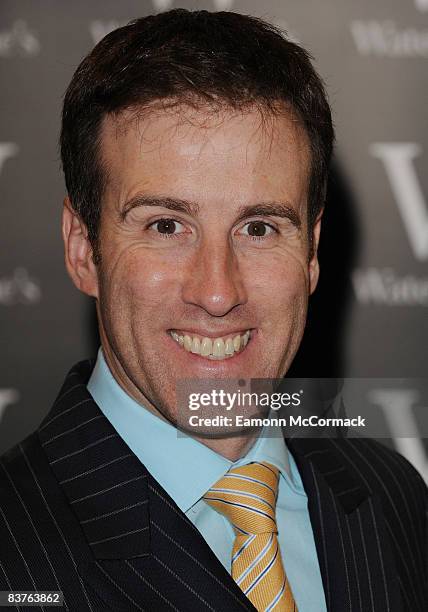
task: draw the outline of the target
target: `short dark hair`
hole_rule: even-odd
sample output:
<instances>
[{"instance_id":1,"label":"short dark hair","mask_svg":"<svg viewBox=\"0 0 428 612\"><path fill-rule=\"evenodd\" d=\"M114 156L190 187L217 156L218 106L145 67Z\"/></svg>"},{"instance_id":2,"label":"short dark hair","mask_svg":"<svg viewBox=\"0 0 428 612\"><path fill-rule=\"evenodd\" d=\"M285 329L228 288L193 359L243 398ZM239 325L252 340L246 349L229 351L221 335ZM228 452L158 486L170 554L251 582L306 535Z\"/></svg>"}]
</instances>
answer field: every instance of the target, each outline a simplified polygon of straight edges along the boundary
<instances>
[{"instance_id":1,"label":"short dark hair","mask_svg":"<svg viewBox=\"0 0 428 612\"><path fill-rule=\"evenodd\" d=\"M100 131L102 119L109 114L118 114L127 109L147 106L156 101L168 100L195 105L206 103L239 109L255 105L263 111L278 112L278 106L291 108L303 123L310 142L311 166L308 200L308 223L311 237L314 223L324 204L327 178L334 137L331 113L322 81L311 64L311 56L304 48L288 39L284 32L258 18L230 12L189 11L185 9L176 9L138 19L106 35L79 65L65 94L60 142L62 162L67 190L73 207L85 224L94 253L94 262L99 262L98 234L102 197L107 178L100 156Z\"/></svg>"}]
</instances>

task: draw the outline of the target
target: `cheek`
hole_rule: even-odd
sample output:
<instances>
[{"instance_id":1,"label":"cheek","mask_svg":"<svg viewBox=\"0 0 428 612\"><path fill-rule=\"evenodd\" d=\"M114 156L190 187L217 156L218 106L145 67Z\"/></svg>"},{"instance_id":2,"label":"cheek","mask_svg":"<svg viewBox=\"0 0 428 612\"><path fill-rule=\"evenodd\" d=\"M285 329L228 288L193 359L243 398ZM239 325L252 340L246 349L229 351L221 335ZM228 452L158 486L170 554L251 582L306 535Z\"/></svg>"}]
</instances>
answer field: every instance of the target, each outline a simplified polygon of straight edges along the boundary
<instances>
[{"instance_id":1,"label":"cheek","mask_svg":"<svg viewBox=\"0 0 428 612\"><path fill-rule=\"evenodd\" d=\"M170 300L174 290L174 285L177 281L174 272L167 263L137 250L131 251L121 254L105 273L102 285L101 297L112 318L120 319L123 325L130 324L129 317L133 319L137 318L143 321L154 323Z\"/></svg>"},{"instance_id":2,"label":"cheek","mask_svg":"<svg viewBox=\"0 0 428 612\"><path fill-rule=\"evenodd\" d=\"M308 267L305 263L305 258L299 254L282 250L281 252L266 254L266 257L252 260L247 260L245 270L248 287L253 299L271 309L286 316L292 305L296 303L306 303L308 293ZM288 309L284 310L288 305Z\"/></svg>"}]
</instances>

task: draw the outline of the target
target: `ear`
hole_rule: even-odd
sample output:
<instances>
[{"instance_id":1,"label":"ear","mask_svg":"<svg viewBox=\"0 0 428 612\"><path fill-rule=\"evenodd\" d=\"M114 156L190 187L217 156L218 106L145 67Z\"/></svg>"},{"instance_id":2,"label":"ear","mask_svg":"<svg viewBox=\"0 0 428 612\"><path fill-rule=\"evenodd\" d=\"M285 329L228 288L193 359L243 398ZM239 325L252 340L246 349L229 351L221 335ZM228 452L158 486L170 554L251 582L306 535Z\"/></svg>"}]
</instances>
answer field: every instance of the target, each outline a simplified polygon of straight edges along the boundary
<instances>
[{"instance_id":1,"label":"ear","mask_svg":"<svg viewBox=\"0 0 428 612\"><path fill-rule=\"evenodd\" d=\"M98 276L97 269L93 261L93 254L91 245L87 236L87 230L86 226L72 206L68 195L64 200L62 220L62 234L64 243L65 263L68 273L76 287L81 291L86 294L93 297L98 298Z\"/></svg>"},{"instance_id":2,"label":"ear","mask_svg":"<svg viewBox=\"0 0 428 612\"><path fill-rule=\"evenodd\" d=\"M318 252L318 248L320 235L321 225L321 219L324 211L323 207L317 217L316 221L314 225L312 237L312 251L311 258L309 262L309 293L312 294L315 290L318 282L320 269L319 270Z\"/></svg>"}]
</instances>

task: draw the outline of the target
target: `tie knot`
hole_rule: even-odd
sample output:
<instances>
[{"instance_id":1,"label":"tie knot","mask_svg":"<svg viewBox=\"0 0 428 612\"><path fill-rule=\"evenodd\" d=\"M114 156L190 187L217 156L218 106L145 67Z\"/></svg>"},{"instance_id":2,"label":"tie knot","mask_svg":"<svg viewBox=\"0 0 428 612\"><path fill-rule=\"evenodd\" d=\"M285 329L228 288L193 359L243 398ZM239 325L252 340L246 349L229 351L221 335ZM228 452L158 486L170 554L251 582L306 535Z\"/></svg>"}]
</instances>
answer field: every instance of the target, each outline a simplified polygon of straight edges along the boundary
<instances>
[{"instance_id":1,"label":"tie knot","mask_svg":"<svg viewBox=\"0 0 428 612\"><path fill-rule=\"evenodd\" d=\"M277 494L279 470L267 462L254 462L230 470L210 488L204 496L205 500L218 511L227 516L234 526L236 533L252 534L269 533L277 533L275 514L275 507Z\"/></svg>"}]
</instances>

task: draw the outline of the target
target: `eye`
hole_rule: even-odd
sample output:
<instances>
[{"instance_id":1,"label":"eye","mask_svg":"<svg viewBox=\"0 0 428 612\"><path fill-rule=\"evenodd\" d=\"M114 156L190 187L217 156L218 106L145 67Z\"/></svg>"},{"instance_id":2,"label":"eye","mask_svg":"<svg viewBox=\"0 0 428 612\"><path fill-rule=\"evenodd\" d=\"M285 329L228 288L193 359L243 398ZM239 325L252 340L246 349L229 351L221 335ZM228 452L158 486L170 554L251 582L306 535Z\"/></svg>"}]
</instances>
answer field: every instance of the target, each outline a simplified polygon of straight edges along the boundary
<instances>
[{"instance_id":1,"label":"eye","mask_svg":"<svg viewBox=\"0 0 428 612\"><path fill-rule=\"evenodd\" d=\"M273 226L262 221L252 221L244 225L248 229L248 233L244 233L249 237L254 240L261 240L268 237L270 235L277 232L277 231Z\"/></svg>"},{"instance_id":2,"label":"eye","mask_svg":"<svg viewBox=\"0 0 428 612\"><path fill-rule=\"evenodd\" d=\"M179 222L173 219L169 218L161 218L147 226L151 229L155 229L157 233L162 235L162 237L167 238L172 238L179 234L183 233L184 226ZM176 231L177 229L182 231Z\"/></svg>"}]
</instances>

